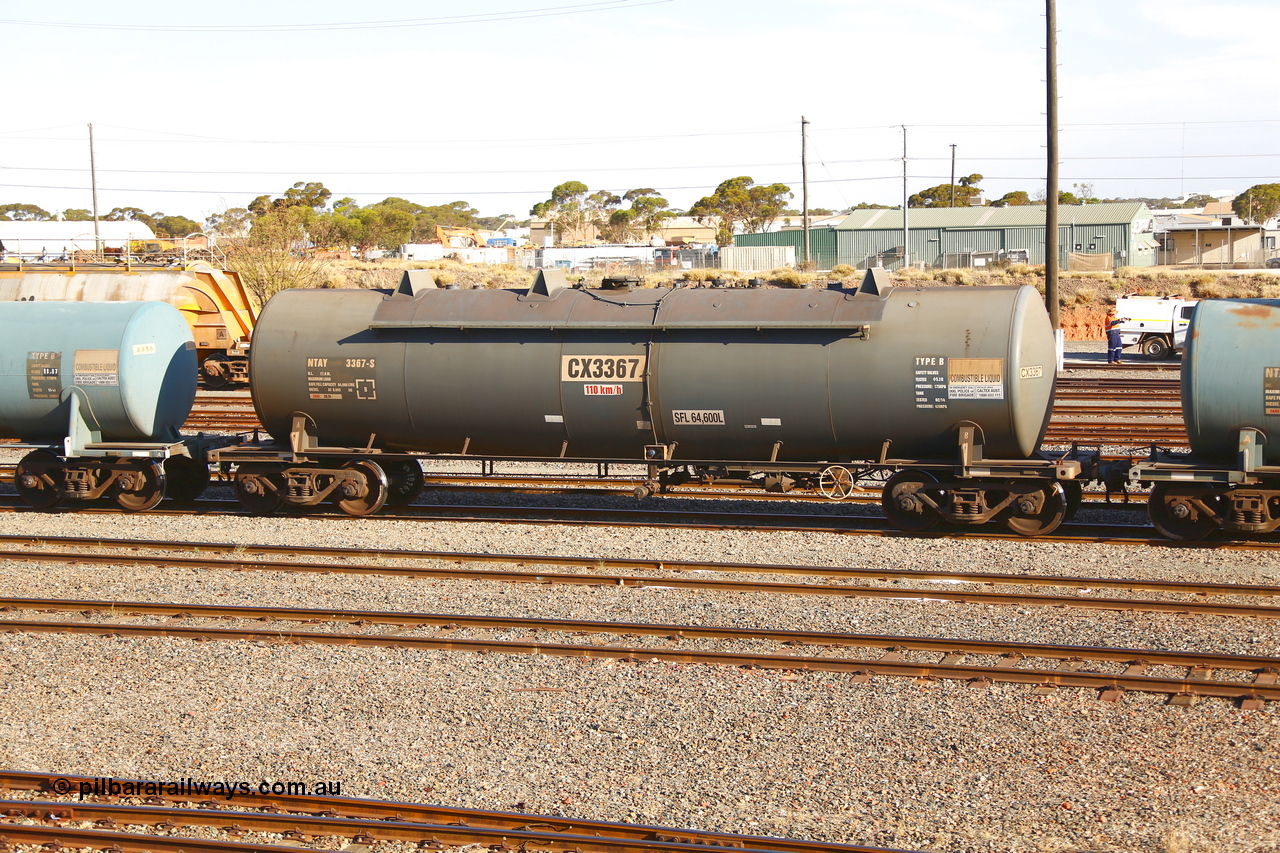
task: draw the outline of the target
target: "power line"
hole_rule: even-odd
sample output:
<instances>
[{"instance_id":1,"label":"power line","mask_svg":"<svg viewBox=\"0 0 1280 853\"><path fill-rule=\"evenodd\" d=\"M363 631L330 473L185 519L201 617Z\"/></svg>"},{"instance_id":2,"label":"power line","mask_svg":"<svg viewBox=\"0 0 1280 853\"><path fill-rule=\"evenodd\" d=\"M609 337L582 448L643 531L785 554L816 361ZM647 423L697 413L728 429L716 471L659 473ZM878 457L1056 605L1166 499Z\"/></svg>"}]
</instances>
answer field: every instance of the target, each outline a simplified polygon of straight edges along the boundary
<instances>
[{"instance_id":1,"label":"power line","mask_svg":"<svg viewBox=\"0 0 1280 853\"><path fill-rule=\"evenodd\" d=\"M13 19L0 19L0 24L46 28L73 29L120 32L249 33L300 32L442 26L520 20L532 18L553 17L642 7L674 2L674 0L645 0L639 3L628 0L604 0L604 2L538 8L489 13L379 21L354 21L346 22L239 25L112 24L57 21L37 21Z\"/></svg>"},{"instance_id":2,"label":"power line","mask_svg":"<svg viewBox=\"0 0 1280 853\"><path fill-rule=\"evenodd\" d=\"M542 196L548 194L548 188L534 189L474 190L420 190L401 188L390 190L344 190L343 195L374 196L389 196L403 195L453 197L508 195ZM221 188L216 190L183 188L102 187L101 191L127 193L148 193L255 196L274 193L275 189L232 190ZM1180 181L1182 176L1106 176L1068 175L1063 179L1073 181ZM848 177L811 180L810 183L827 184L858 183L900 180L900 175L887 174L872 176ZM1190 176L1195 181L1280 181L1280 175L1272 176L1257 175L1243 176L1210 175L1206 176ZM0 183L0 189L35 189L77 191L87 191L87 186L34 185ZM674 191L703 191L714 189L716 184L656 187L657 192L666 193ZM1019 176L985 176L983 180L1019 182L1043 181L1043 175ZM922 181L948 181L948 175L912 175L914 179ZM612 192L624 192L630 188L620 186L602 189ZM796 184L796 178L790 177L783 182Z\"/></svg>"}]
</instances>

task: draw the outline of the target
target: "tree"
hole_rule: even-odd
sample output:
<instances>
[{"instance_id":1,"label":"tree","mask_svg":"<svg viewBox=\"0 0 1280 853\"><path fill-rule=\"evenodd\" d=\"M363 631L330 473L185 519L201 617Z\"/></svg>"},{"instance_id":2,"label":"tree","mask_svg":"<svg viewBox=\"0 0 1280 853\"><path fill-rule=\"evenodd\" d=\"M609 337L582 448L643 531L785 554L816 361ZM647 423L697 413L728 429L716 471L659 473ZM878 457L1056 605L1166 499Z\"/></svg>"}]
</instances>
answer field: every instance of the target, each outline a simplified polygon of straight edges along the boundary
<instances>
[{"instance_id":1,"label":"tree","mask_svg":"<svg viewBox=\"0 0 1280 853\"><path fill-rule=\"evenodd\" d=\"M1084 182L1080 183L1073 183L1072 187L1075 191L1080 203L1085 204L1100 203L1100 200L1095 197L1094 192L1094 187L1093 183Z\"/></svg>"},{"instance_id":2,"label":"tree","mask_svg":"<svg viewBox=\"0 0 1280 853\"><path fill-rule=\"evenodd\" d=\"M1076 205L1084 203L1077 196L1070 192L1065 190L1059 190L1059 205ZM1043 188L1036 191L1035 200L1035 204L1045 204L1047 197L1046 191Z\"/></svg>"},{"instance_id":3,"label":"tree","mask_svg":"<svg viewBox=\"0 0 1280 853\"><path fill-rule=\"evenodd\" d=\"M304 207L319 211L325 207L332 194L321 182L303 182L299 181L286 190L283 195L273 199L268 195L263 195L256 198L248 205L248 210L256 216L262 216L268 213L295 207Z\"/></svg>"},{"instance_id":4,"label":"tree","mask_svg":"<svg viewBox=\"0 0 1280 853\"><path fill-rule=\"evenodd\" d=\"M200 225L194 221L179 215L170 215L156 214L157 218L153 227L158 236L181 237L200 231Z\"/></svg>"},{"instance_id":5,"label":"tree","mask_svg":"<svg viewBox=\"0 0 1280 853\"><path fill-rule=\"evenodd\" d=\"M413 234L408 242L427 242L436 239L436 226L447 226L473 228L482 227L478 216L479 212L468 203L460 200L441 205L426 206L397 197L389 197L376 205L402 211L411 215L414 220ZM339 207L335 203L335 211Z\"/></svg>"},{"instance_id":6,"label":"tree","mask_svg":"<svg viewBox=\"0 0 1280 853\"><path fill-rule=\"evenodd\" d=\"M1019 206L1024 206L1033 204L1027 192L1022 190L1008 192L1000 198L992 202L992 207Z\"/></svg>"},{"instance_id":7,"label":"tree","mask_svg":"<svg viewBox=\"0 0 1280 853\"><path fill-rule=\"evenodd\" d=\"M1280 183L1255 185L1236 197L1232 203L1233 211L1241 218L1252 223L1263 223L1280 215Z\"/></svg>"},{"instance_id":8,"label":"tree","mask_svg":"<svg viewBox=\"0 0 1280 853\"><path fill-rule=\"evenodd\" d=\"M309 182L305 183L300 181L296 183L284 193L282 200L287 207L303 206L318 210L324 208L332 194L321 182Z\"/></svg>"},{"instance_id":9,"label":"tree","mask_svg":"<svg viewBox=\"0 0 1280 853\"><path fill-rule=\"evenodd\" d=\"M594 227L601 239L607 242L627 242L629 229L624 225L619 229L619 222L625 222L626 217L615 217L622 200L620 196L606 190L600 190L587 197L584 203L588 223Z\"/></svg>"},{"instance_id":10,"label":"tree","mask_svg":"<svg viewBox=\"0 0 1280 853\"><path fill-rule=\"evenodd\" d=\"M63 221L93 221L93 216L92 212L86 209L68 209L62 212L61 217Z\"/></svg>"},{"instance_id":11,"label":"tree","mask_svg":"<svg viewBox=\"0 0 1280 853\"><path fill-rule=\"evenodd\" d=\"M585 240L587 226L590 221L590 214L585 203L589 188L579 181L569 181L556 186L553 190L550 198L535 205L530 211L533 216L546 219L555 230L559 243L571 243L575 237L580 242Z\"/></svg>"},{"instance_id":12,"label":"tree","mask_svg":"<svg viewBox=\"0 0 1280 853\"><path fill-rule=\"evenodd\" d=\"M646 240L662 228L667 221L675 218L677 214L669 206L669 202L652 188L640 188L631 190L624 194L623 199L631 203L631 207L625 212L628 225L629 236L640 241Z\"/></svg>"},{"instance_id":13,"label":"tree","mask_svg":"<svg viewBox=\"0 0 1280 853\"><path fill-rule=\"evenodd\" d=\"M43 209L35 205L19 203L11 203L4 205L0 205L0 221L42 221L51 219L51 215Z\"/></svg>"},{"instance_id":14,"label":"tree","mask_svg":"<svg viewBox=\"0 0 1280 853\"><path fill-rule=\"evenodd\" d=\"M972 199L980 197L982 191L976 185L983 179L983 175L975 173L959 179L958 185L949 184L941 184L911 195L908 200L908 206L917 208L928 207L970 207ZM951 203L954 196L954 204Z\"/></svg>"},{"instance_id":15,"label":"tree","mask_svg":"<svg viewBox=\"0 0 1280 853\"><path fill-rule=\"evenodd\" d=\"M206 218L205 223L206 230L217 235L232 238L239 238L247 235L254 217L246 208L231 208L220 214L213 214Z\"/></svg>"},{"instance_id":16,"label":"tree","mask_svg":"<svg viewBox=\"0 0 1280 853\"><path fill-rule=\"evenodd\" d=\"M415 222L413 215L407 211L390 206L371 205L351 212L349 219L352 224L350 240L362 255L374 248L394 248L411 241L414 232Z\"/></svg>"},{"instance_id":17,"label":"tree","mask_svg":"<svg viewBox=\"0 0 1280 853\"><path fill-rule=\"evenodd\" d=\"M138 221L143 223L154 230L155 224L155 217L147 214L139 208L134 207L124 208L117 207L102 218L108 221Z\"/></svg>"},{"instance_id":18,"label":"tree","mask_svg":"<svg viewBox=\"0 0 1280 853\"><path fill-rule=\"evenodd\" d=\"M304 250L308 241L305 225L307 215L316 215L312 209L293 207L267 213L253 220L247 235L227 242L226 249L229 267L239 272L248 288L263 305L274 293L284 289L314 287L323 284L324 262L316 260Z\"/></svg>"},{"instance_id":19,"label":"tree","mask_svg":"<svg viewBox=\"0 0 1280 853\"><path fill-rule=\"evenodd\" d=\"M750 176L739 176L722 182L712 195L702 198L690 208L689 214L705 225L716 221L717 229L716 241L720 247L732 244L735 222L747 233L758 233L767 229L786 207L785 200L794 197L789 187L780 183L756 186Z\"/></svg>"}]
</instances>

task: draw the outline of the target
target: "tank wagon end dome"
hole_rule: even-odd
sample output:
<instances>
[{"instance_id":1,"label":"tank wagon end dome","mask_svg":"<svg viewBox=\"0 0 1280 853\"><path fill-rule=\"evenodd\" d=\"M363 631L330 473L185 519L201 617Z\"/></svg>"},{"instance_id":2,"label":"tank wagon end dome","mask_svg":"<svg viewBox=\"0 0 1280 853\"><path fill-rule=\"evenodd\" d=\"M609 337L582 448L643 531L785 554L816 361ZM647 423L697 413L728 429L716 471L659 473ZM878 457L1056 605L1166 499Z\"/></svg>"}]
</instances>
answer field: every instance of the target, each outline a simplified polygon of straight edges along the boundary
<instances>
[{"instance_id":1,"label":"tank wagon end dome","mask_svg":"<svg viewBox=\"0 0 1280 853\"><path fill-rule=\"evenodd\" d=\"M177 309L162 302L0 302L0 325L6 332L0 351L0 435L31 441L65 436L68 430L71 394L79 397L82 416L100 430L103 441L166 441L176 439L195 399L197 363L190 328Z\"/></svg>"}]
</instances>

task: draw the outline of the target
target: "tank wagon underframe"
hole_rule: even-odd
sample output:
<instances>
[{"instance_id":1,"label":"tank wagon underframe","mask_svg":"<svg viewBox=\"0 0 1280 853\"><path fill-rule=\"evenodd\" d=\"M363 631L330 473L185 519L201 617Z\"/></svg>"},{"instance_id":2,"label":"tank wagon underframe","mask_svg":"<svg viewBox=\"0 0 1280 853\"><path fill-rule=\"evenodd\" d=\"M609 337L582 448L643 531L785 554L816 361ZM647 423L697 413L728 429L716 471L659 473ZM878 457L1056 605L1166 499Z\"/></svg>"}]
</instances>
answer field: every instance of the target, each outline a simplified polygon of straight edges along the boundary
<instances>
[{"instance_id":1,"label":"tank wagon underframe","mask_svg":"<svg viewBox=\"0 0 1280 853\"><path fill-rule=\"evenodd\" d=\"M866 489L857 484L870 481L881 485L882 506L888 518L903 531L924 531L939 523L978 524L999 520L1019 534L1030 536L1050 533L1079 506L1084 466L1079 458L1001 460L984 459L975 425L962 425L957 431L957 460L889 458L839 463L676 459L671 445L650 445L641 458L590 458L385 452L375 448L373 435L365 447L327 447L317 444L315 421L303 413L295 413L289 446L268 444L212 450L208 457L232 479L238 499L251 513L266 514L283 507L308 507L330 502L352 515L368 515L385 507L406 506L419 496L424 488L423 462L478 462L491 473L498 463L537 463L594 465L604 475L610 466L646 466L646 479L635 489L638 499L693 483L752 486L773 492L786 492L799 487L816 489L835 501Z\"/></svg>"},{"instance_id":2,"label":"tank wagon underframe","mask_svg":"<svg viewBox=\"0 0 1280 853\"><path fill-rule=\"evenodd\" d=\"M1190 455L1154 451L1147 460L1133 464L1127 473L1131 485L1152 487L1147 509L1152 523L1162 535L1175 540L1199 540L1216 530L1255 534L1268 533L1280 528L1280 466L1261 464L1264 459L1265 436L1258 429L1246 428L1239 431L1239 449L1235 465L1212 466L1193 460Z\"/></svg>"}]
</instances>

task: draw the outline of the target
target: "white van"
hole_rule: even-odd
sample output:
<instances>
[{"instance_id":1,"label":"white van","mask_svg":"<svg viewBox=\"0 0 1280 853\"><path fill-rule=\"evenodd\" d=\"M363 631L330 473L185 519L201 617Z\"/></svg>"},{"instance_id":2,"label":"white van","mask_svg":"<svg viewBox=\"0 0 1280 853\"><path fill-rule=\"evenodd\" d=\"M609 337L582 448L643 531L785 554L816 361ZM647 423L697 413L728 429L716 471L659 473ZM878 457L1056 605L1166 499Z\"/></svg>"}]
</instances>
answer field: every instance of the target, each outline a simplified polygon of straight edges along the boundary
<instances>
[{"instance_id":1,"label":"white van","mask_svg":"<svg viewBox=\"0 0 1280 853\"><path fill-rule=\"evenodd\" d=\"M1149 296L1128 295L1117 298L1115 311L1119 317L1126 320L1120 328L1122 347L1136 346L1148 359L1157 360L1179 354L1185 345L1186 332L1198 300L1190 300L1177 296Z\"/></svg>"}]
</instances>

